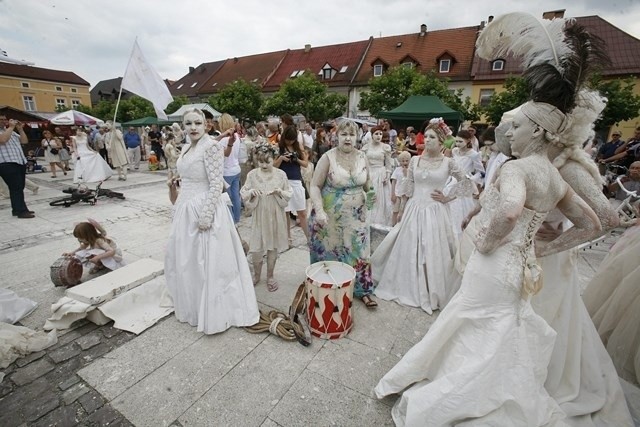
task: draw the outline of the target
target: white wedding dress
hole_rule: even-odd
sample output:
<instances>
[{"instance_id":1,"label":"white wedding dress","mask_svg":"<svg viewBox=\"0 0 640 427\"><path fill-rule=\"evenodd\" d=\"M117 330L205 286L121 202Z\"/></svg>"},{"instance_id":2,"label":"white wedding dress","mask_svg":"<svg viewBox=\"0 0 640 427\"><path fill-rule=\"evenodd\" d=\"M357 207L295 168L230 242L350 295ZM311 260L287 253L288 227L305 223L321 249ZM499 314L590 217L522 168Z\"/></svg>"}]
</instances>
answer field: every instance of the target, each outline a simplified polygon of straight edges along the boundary
<instances>
[{"instance_id":1,"label":"white wedding dress","mask_svg":"<svg viewBox=\"0 0 640 427\"><path fill-rule=\"evenodd\" d=\"M86 135L79 135L71 137L74 141L76 149L74 156L75 163L74 166L74 174L73 183L93 183L103 181L112 176L113 172L105 160L97 153L88 148L88 144Z\"/></svg>"},{"instance_id":2,"label":"white wedding dress","mask_svg":"<svg viewBox=\"0 0 640 427\"><path fill-rule=\"evenodd\" d=\"M540 316L534 313L529 302L522 297L521 290L527 258L533 255L532 240L546 214L524 208L513 229L502 245L490 254L483 254L475 250L468 261L460 289L435 321L423 339L407 352L397 365L382 378L374 390L379 398L395 393L403 393L392 409L393 418L397 426L553 426L564 425L564 415L555 401L549 396L544 387L547 369L554 343L555 333ZM499 204L500 196L495 187L490 187L482 196L482 210L478 216L481 235Z\"/></svg>"},{"instance_id":3,"label":"white wedding dress","mask_svg":"<svg viewBox=\"0 0 640 427\"><path fill-rule=\"evenodd\" d=\"M456 248L448 205L432 199L431 193L436 190L442 190L452 171L454 160L444 157L435 169L428 169L429 163L426 159L416 156L411 159L406 182L408 193L412 194L407 202L400 222L396 224L371 256L372 276L377 286L374 294L382 299L394 301L407 306L420 307L430 314L435 310L443 308L458 289L461 277L453 270L453 259Z\"/></svg>"},{"instance_id":4,"label":"white wedding dress","mask_svg":"<svg viewBox=\"0 0 640 427\"><path fill-rule=\"evenodd\" d=\"M197 326L197 330L209 334L221 332L232 326L251 326L259 321L259 312L249 266L228 206L229 196L222 192L223 159L222 146L206 136L194 147L185 145L177 162L177 169L181 179L180 191L174 207L173 221L165 258L165 272L167 287L173 299L176 318L193 326ZM213 214L212 227L205 231L200 231L198 225L202 215Z\"/></svg>"}]
</instances>

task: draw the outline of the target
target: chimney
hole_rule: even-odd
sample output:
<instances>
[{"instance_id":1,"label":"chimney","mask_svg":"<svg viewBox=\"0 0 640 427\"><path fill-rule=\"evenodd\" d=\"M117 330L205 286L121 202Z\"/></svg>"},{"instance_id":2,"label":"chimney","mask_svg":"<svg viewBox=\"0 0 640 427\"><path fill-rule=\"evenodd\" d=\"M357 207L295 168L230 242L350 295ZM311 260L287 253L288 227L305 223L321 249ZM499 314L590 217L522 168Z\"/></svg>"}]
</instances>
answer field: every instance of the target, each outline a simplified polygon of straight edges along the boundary
<instances>
[{"instance_id":1,"label":"chimney","mask_svg":"<svg viewBox=\"0 0 640 427\"><path fill-rule=\"evenodd\" d=\"M560 19L564 17L564 12L565 14L566 9L558 9L560 10L548 11L543 13L542 18L548 20L552 20L557 18Z\"/></svg>"},{"instance_id":2,"label":"chimney","mask_svg":"<svg viewBox=\"0 0 640 427\"><path fill-rule=\"evenodd\" d=\"M234 57L233 60L234 63L237 63L238 62L238 58L236 57Z\"/></svg>"},{"instance_id":3,"label":"chimney","mask_svg":"<svg viewBox=\"0 0 640 427\"><path fill-rule=\"evenodd\" d=\"M189 69L189 74L190 74L194 73L195 69L194 67L190 66Z\"/></svg>"},{"instance_id":4,"label":"chimney","mask_svg":"<svg viewBox=\"0 0 640 427\"><path fill-rule=\"evenodd\" d=\"M491 23L493 21L494 17L495 16L491 15L488 17L488 19L487 23Z\"/></svg>"},{"instance_id":5,"label":"chimney","mask_svg":"<svg viewBox=\"0 0 640 427\"><path fill-rule=\"evenodd\" d=\"M486 23L483 19L480 24L480 29L484 29L484 28L486 24Z\"/></svg>"},{"instance_id":6,"label":"chimney","mask_svg":"<svg viewBox=\"0 0 640 427\"><path fill-rule=\"evenodd\" d=\"M311 44L305 44L304 51L305 53L309 53L311 49Z\"/></svg>"},{"instance_id":7,"label":"chimney","mask_svg":"<svg viewBox=\"0 0 640 427\"><path fill-rule=\"evenodd\" d=\"M420 37L422 37L426 34L427 30L427 25L425 24L421 24L420 29Z\"/></svg>"}]
</instances>

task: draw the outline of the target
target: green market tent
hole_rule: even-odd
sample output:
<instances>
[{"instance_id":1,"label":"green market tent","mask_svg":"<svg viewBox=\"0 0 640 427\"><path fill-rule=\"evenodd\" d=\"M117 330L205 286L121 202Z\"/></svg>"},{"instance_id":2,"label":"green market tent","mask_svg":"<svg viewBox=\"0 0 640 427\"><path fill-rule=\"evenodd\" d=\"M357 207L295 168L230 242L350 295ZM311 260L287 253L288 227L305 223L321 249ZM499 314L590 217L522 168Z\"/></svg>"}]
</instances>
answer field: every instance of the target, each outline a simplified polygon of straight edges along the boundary
<instances>
[{"instance_id":1,"label":"green market tent","mask_svg":"<svg viewBox=\"0 0 640 427\"><path fill-rule=\"evenodd\" d=\"M396 126L413 126L419 129L423 122L432 118L442 117L448 125L457 128L464 119L461 113L450 108L446 105L436 96L425 96L411 95L404 103L392 110L384 112L380 112L377 116L380 118L391 119Z\"/></svg>"},{"instance_id":2,"label":"green market tent","mask_svg":"<svg viewBox=\"0 0 640 427\"><path fill-rule=\"evenodd\" d=\"M161 120L156 117L150 117L146 117L134 120L128 122L122 123L122 126L131 126L136 127L149 126L155 124L161 126L166 125L170 125L174 122Z\"/></svg>"}]
</instances>

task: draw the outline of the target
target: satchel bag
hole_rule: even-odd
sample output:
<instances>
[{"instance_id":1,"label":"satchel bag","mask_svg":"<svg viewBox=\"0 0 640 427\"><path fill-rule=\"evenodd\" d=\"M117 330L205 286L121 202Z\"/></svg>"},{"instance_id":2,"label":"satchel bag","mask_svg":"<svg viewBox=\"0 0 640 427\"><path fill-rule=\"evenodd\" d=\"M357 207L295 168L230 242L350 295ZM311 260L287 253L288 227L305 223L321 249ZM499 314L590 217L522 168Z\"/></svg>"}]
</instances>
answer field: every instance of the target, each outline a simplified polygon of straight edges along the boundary
<instances>
[{"instance_id":1,"label":"satchel bag","mask_svg":"<svg viewBox=\"0 0 640 427\"><path fill-rule=\"evenodd\" d=\"M47 143L50 148L50 153L53 155L57 155L59 152L60 151L56 148L51 147L51 145L49 141L47 141Z\"/></svg>"}]
</instances>

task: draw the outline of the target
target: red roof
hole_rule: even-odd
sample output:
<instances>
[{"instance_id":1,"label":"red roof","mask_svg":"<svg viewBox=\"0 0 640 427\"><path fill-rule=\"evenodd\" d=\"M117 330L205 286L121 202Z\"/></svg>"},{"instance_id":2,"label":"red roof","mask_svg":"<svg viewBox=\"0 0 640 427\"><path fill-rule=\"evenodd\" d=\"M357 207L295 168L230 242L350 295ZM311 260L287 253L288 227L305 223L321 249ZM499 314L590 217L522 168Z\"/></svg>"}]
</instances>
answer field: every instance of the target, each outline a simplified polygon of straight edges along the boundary
<instances>
[{"instance_id":1,"label":"red roof","mask_svg":"<svg viewBox=\"0 0 640 427\"><path fill-rule=\"evenodd\" d=\"M243 79L250 83L255 83L262 86L274 72L285 57L287 51L282 51L272 52L241 57L231 58L227 59L217 72L212 76L202 85L198 91L198 95L203 95L216 93L227 84L239 79Z\"/></svg>"},{"instance_id":2,"label":"red roof","mask_svg":"<svg viewBox=\"0 0 640 427\"><path fill-rule=\"evenodd\" d=\"M612 64L605 69L601 73L608 76L635 74L640 73L640 41L598 16L575 17L576 22L584 26L589 32L602 38L606 45L606 49ZM475 80L502 80L511 75L520 75L523 71L520 58L515 58L510 55L505 58L504 71L491 71L492 62L476 57L474 63L472 74Z\"/></svg>"},{"instance_id":3,"label":"red roof","mask_svg":"<svg viewBox=\"0 0 640 427\"><path fill-rule=\"evenodd\" d=\"M73 72L56 70L23 65L0 62L0 75L29 79L47 81L57 83L65 83L83 86L90 86L90 83L80 77Z\"/></svg>"},{"instance_id":4,"label":"red roof","mask_svg":"<svg viewBox=\"0 0 640 427\"><path fill-rule=\"evenodd\" d=\"M275 91L279 89L280 85L293 76L294 72L298 75L305 72L310 72L324 82L331 86L347 86L355 74L362 58L372 39L355 42L310 48L291 50L287 52L286 56L274 74L264 85L264 91ZM331 67L333 76L329 79L323 79L322 70L327 64Z\"/></svg>"},{"instance_id":5,"label":"red roof","mask_svg":"<svg viewBox=\"0 0 640 427\"><path fill-rule=\"evenodd\" d=\"M361 67L353 83L363 85L368 83L373 76L373 63L377 60L382 61L392 67L400 65L401 61L408 59L408 55L418 61L417 69L422 72L433 70L440 76L456 81L465 80L470 80L471 67L475 49L475 42L480 26L474 26L451 29L428 31L423 35L416 33L378 38L374 38ZM449 73L439 73L439 64L437 59L448 53L454 59Z\"/></svg>"},{"instance_id":6,"label":"red roof","mask_svg":"<svg viewBox=\"0 0 640 427\"><path fill-rule=\"evenodd\" d=\"M190 67L189 73L184 76L175 82L170 87L170 91L173 96L179 96L184 95L188 97L195 97L198 95L198 91L205 85L206 81L214 75L221 67L224 63L224 60L212 62L204 63L195 68Z\"/></svg>"}]
</instances>

